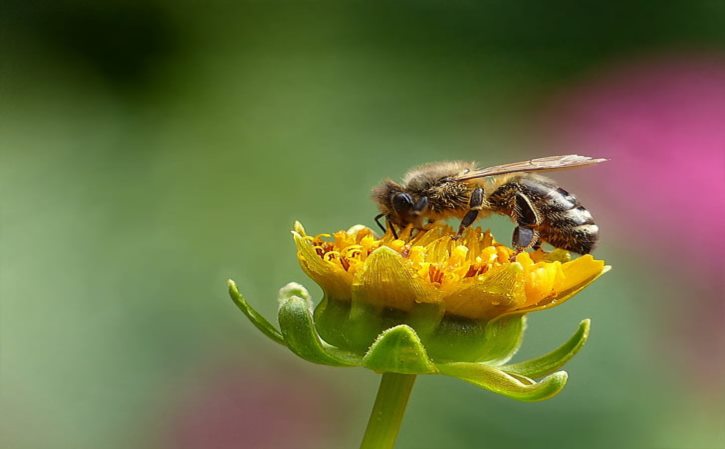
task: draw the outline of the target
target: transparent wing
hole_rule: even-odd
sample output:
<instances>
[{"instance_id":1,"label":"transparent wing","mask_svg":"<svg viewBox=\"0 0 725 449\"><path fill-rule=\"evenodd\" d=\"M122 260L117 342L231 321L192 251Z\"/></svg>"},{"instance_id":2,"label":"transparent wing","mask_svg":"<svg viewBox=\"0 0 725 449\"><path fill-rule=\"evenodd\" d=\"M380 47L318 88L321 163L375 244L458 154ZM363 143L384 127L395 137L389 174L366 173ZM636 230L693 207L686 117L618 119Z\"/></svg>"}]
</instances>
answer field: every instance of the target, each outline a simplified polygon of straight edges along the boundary
<instances>
[{"instance_id":1,"label":"transparent wing","mask_svg":"<svg viewBox=\"0 0 725 449\"><path fill-rule=\"evenodd\" d=\"M607 161L607 159L576 155L564 155L539 158L526 161L512 163L469 171L453 178L454 180L459 181L518 172L547 171L552 171L580 167L592 165Z\"/></svg>"}]
</instances>

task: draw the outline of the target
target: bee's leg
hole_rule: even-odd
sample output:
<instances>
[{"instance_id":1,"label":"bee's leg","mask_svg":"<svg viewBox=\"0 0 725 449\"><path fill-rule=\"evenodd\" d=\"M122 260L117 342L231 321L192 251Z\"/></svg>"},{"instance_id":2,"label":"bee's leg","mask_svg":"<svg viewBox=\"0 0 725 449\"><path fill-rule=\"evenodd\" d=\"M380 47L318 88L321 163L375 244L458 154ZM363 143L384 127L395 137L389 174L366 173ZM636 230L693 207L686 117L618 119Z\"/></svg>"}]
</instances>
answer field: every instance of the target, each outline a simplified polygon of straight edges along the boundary
<instances>
[{"instance_id":1,"label":"bee's leg","mask_svg":"<svg viewBox=\"0 0 725 449\"><path fill-rule=\"evenodd\" d=\"M471 194L469 205L470 210L466 213L461 222L457 233L454 238L455 239L460 238L465 229L471 225L476 219L480 211L483 207L483 188L477 187Z\"/></svg>"},{"instance_id":2,"label":"bee's leg","mask_svg":"<svg viewBox=\"0 0 725 449\"><path fill-rule=\"evenodd\" d=\"M427 196L421 196L419 200L414 204L412 210L412 214L418 217L426 210L428 206L429 200ZM418 219L414 222L415 224L414 234L410 235L416 235L420 232L426 228L422 224L422 220Z\"/></svg>"},{"instance_id":3,"label":"bee's leg","mask_svg":"<svg viewBox=\"0 0 725 449\"><path fill-rule=\"evenodd\" d=\"M512 241L516 254L539 245L539 235L537 231L529 227L522 226L518 226L514 229Z\"/></svg>"},{"instance_id":4,"label":"bee's leg","mask_svg":"<svg viewBox=\"0 0 725 449\"><path fill-rule=\"evenodd\" d=\"M512 245L516 251L516 254L533 247L539 247L539 234L535 227L541 224L541 218L535 209L530 199L521 193L517 193L515 197L515 218L518 226L514 229L512 241Z\"/></svg>"},{"instance_id":5,"label":"bee's leg","mask_svg":"<svg viewBox=\"0 0 725 449\"><path fill-rule=\"evenodd\" d=\"M374 220L376 223L384 233L388 230L386 228L380 221L380 219L386 215L383 213L376 215L374 219Z\"/></svg>"},{"instance_id":6,"label":"bee's leg","mask_svg":"<svg viewBox=\"0 0 725 449\"><path fill-rule=\"evenodd\" d=\"M392 235L393 235L394 239L398 239L398 235L395 228L394 224L391 221L389 217L390 216L386 216L386 223L388 227L391 231Z\"/></svg>"},{"instance_id":7,"label":"bee's leg","mask_svg":"<svg viewBox=\"0 0 725 449\"><path fill-rule=\"evenodd\" d=\"M389 216L385 214L379 214L373 219L385 234L389 228L393 236L397 240L398 236L394 226L391 221ZM382 217L386 217L386 227L380 221Z\"/></svg>"}]
</instances>

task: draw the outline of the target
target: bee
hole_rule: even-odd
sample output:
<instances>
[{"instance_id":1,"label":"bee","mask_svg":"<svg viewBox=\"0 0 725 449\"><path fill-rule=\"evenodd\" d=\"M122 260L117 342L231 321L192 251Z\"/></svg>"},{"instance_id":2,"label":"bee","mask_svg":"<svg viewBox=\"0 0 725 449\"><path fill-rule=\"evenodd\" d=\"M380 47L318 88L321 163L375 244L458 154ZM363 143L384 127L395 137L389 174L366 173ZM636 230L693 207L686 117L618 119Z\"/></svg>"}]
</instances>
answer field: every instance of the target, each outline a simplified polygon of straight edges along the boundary
<instances>
[{"instance_id":1,"label":"bee","mask_svg":"<svg viewBox=\"0 0 725 449\"><path fill-rule=\"evenodd\" d=\"M598 239L599 229L588 210L571 194L557 185L555 181L533 172L549 171L593 165L607 160L575 155L566 155L541 158L480 169L473 162L453 161L426 164L413 169L404 176L402 183L386 180L371 192L381 212L374 219L385 233L386 228L379 220L384 217L393 235L397 238L396 226L400 229L410 225L419 230L425 229L425 219L429 222L455 217L461 219L456 238L477 219L493 213L509 216L516 224L512 239L512 246L519 252L530 249L538 249L544 241L555 247L582 254L590 253Z\"/></svg>"}]
</instances>

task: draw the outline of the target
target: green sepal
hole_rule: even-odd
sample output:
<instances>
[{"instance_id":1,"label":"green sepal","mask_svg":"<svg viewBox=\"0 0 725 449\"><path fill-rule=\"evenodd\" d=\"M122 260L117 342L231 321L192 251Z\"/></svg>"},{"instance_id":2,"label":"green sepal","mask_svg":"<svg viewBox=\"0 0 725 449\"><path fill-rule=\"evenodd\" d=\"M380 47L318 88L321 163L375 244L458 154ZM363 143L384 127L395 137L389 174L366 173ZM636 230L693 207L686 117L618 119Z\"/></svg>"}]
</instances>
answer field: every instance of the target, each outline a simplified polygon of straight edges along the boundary
<instances>
[{"instance_id":1,"label":"green sepal","mask_svg":"<svg viewBox=\"0 0 725 449\"><path fill-rule=\"evenodd\" d=\"M267 320L249 305L245 298L240 294L234 281L230 279L227 281L229 293L232 299L237 306L247 317L251 321L253 325L269 338L277 343L287 346L281 333Z\"/></svg>"},{"instance_id":2,"label":"green sepal","mask_svg":"<svg viewBox=\"0 0 725 449\"><path fill-rule=\"evenodd\" d=\"M488 323L485 329L486 352L479 356L477 361L496 366L505 363L513 357L522 344L526 327L526 315L514 315L512 316L504 316L493 320Z\"/></svg>"},{"instance_id":3,"label":"green sepal","mask_svg":"<svg viewBox=\"0 0 725 449\"><path fill-rule=\"evenodd\" d=\"M590 328L590 320L586 319L581 322L576 332L562 345L553 351L541 357L500 367L503 371L524 376L538 378L552 373L559 369L577 353L584 345L588 339Z\"/></svg>"},{"instance_id":4,"label":"green sepal","mask_svg":"<svg viewBox=\"0 0 725 449\"><path fill-rule=\"evenodd\" d=\"M359 302L352 303L328 298L326 295L314 311L314 318L316 329L325 341L337 347L357 353L362 357L380 334L386 329L392 327L400 322L388 322L381 312L377 310L371 305Z\"/></svg>"},{"instance_id":5,"label":"green sepal","mask_svg":"<svg viewBox=\"0 0 725 449\"><path fill-rule=\"evenodd\" d=\"M363 366L378 372L392 372L406 374L429 374L436 373L437 369L428 356L426 350L417 334L409 325L399 325L386 330L379 335L368 351L363 359Z\"/></svg>"},{"instance_id":6,"label":"green sepal","mask_svg":"<svg viewBox=\"0 0 725 449\"><path fill-rule=\"evenodd\" d=\"M380 310L361 301L345 302L325 297L314 311L315 326L321 337L327 342L337 347L363 355L379 335L386 330L401 324L406 324L413 328L423 343L430 358L436 362L471 361L486 361L492 364L502 364L509 360L518 349L522 341L525 327L525 317L521 315L510 315L489 321L464 318L443 315L443 310L439 304L418 304L409 312L387 309Z\"/></svg>"},{"instance_id":7,"label":"green sepal","mask_svg":"<svg viewBox=\"0 0 725 449\"><path fill-rule=\"evenodd\" d=\"M360 364L360 358L324 343L320 338L314 326L309 299L302 298L294 294L286 297L280 297L280 306L278 317L282 334L285 342L289 349L302 358L311 362L321 364L333 366L354 366Z\"/></svg>"},{"instance_id":8,"label":"green sepal","mask_svg":"<svg viewBox=\"0 0 725 449\"><path fill-rule=\"evenodd\" d=\"M555 373L537 382L524 376L511 375L497 368L481 363L474 363L461 362L457 363L441 364L436 365L441 374L453 376L495 393L523 401L539 401L551 398L560 392L565 385L568 377L565 371Z\"/></svg>"}]
</instances>

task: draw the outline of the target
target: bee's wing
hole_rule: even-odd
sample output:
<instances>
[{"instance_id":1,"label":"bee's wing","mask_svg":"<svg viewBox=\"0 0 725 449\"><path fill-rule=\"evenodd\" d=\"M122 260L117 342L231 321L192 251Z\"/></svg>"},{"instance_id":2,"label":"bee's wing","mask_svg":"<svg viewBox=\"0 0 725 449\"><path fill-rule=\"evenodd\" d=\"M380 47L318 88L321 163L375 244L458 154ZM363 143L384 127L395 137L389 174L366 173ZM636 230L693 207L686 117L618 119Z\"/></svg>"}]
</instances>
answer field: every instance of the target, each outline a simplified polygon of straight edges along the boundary
<instances>
[{"instance_id":1,"label":"bee's wing","mask_svg":"<svg viewBox=\"0 0 725 449\"><path fill-rule=\"evenodd\" d=\"M459 181L518 172L545 171L551 171L592 165L607 161L607 159L576 155L564 155L539 158L526 161L512 163L469 171L453 178L454 180Z\"/></svg>"}]
</instances>

